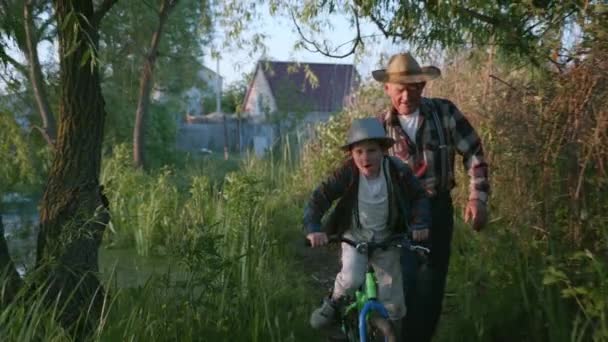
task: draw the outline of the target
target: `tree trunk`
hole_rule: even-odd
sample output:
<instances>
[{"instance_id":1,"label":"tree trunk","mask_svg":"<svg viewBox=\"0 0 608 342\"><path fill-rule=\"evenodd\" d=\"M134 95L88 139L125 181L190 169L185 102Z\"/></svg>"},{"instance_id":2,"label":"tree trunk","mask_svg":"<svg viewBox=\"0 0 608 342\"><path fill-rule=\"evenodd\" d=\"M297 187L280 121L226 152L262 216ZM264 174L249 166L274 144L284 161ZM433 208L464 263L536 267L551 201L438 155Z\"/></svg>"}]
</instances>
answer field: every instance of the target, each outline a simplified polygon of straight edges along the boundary
<instances>
[{"instance_id":1,"label":"tree trunk","mask_svg":"<svg viewBox=\"0 0 608 342\"><path fill-rule=\"evenodd\" d=\"M48 299L53 302L58 301L63 310L59 314L59 320L76 340L81 340L95 329L100 316L104 297L104 290L96 276L98 269L98 249L101 243L102 235L109 218L107 203L99 183L101 152L105 115L104 102L101 91L98 63L93 60L98 48L98 19L93 12L93 0L54 0L57 21L59 45L61 94L60 101L60 113L55 153L41 205L36 265L45 277L43 281L48 285Z\"/></svg>"},{"instance_id":2,"label":"tree trunk","mask_svg":"<svg viewBox=\"0 0 608 342\"><path fill-rule=\"evenodd\" d=\"M37 39L34 32L34 24L32 14L32 0L25 0L23 8L23 20L25 36L24 49L22 49L27 57L29 78L31 83L36 102L43 126L40 130L45 139L50 146L54 146L56 137L56 122L52 111L50 107L37 51Z\"/></svg>"},{"instance_id":3,"label":"tree trunk","mask_svg":"<svg viewBox=\"0 0 608 342\"><path fill-rule=\"evenodd\" d=\"M22 287L23 283L10 256L6 240L4 236L4 228L2 218L0 214L0 312L13 300L17 293Z\"/></svg>"},{"instance_id":4,"label":"tree trunk","mask_svg":"<svg viewBox=\"0 0 608 342\"><path fill-rule=\"evenodd\" d=\"M176 4L178 0L163 0L160 7L159 16L159 23L152 37L150 48L145 59L140 79L140 83L133 136L133 155L135 168L143 168L145 164L145 156L144 152L145 144L145 128L149 105L153 73L158 52L159 43L162 35L162 31L171 10Z\"/></svg>"}]
</instances>

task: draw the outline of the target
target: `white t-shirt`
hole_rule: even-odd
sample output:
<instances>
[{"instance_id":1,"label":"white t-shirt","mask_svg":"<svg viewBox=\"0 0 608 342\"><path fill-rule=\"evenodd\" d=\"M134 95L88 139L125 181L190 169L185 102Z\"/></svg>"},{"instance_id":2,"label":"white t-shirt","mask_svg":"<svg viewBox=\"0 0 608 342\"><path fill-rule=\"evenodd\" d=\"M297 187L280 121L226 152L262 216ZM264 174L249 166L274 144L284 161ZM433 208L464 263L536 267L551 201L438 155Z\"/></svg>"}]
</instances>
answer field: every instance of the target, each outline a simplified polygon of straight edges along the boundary
<instances>
[{"instance_id":1,"label":"white t-shirt","mask_svg":"<svg viewBox=\"0 0 608 342\"><path fill-rule=\"evenodd\" d=\"M371 179L365 177L364 175L360 174L359 179L358 199L359 221L361 225L361 229L355 228L352 233L359 240L381 240L387 237L389 233L387 228L388 212L388 196L387 183L383 170L385 166L383 161L378 177Z\"/></svg>"},{"instance_id":2,"label":"white t-shirt","mask_svg":"<svg viewBox=\"0 0 608 342\"><path fill-rule=\"evenodd\" d=\"M420 117L420 112L418 108L414 113L406 115L397 115L400 122L401 126L412 142L416 142L416 133L418 128Z\"/></svg>"}]
</instances>

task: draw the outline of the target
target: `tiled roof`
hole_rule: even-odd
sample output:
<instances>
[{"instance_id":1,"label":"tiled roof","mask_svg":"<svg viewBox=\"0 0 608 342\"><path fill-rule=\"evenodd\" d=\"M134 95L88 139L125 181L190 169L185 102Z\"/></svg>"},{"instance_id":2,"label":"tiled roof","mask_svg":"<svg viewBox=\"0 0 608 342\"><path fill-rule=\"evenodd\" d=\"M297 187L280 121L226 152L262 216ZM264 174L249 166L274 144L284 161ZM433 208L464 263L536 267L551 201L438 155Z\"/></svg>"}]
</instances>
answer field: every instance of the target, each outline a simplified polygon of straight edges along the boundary
<instances>
[{"instance_id":1,"label":"tiled roof","mask_svg":"<svg viewBox=\"0 0 608 342\"><path fill-rule=\"evenodd\" d=\"M354 66L349 64L302 63L270 61L260 60L257 67L262 70L267 79L279 111L305 111L334 112L342 110L349 95L351 95L359 84L359 76Z\"/></svg>"}]
</instances>

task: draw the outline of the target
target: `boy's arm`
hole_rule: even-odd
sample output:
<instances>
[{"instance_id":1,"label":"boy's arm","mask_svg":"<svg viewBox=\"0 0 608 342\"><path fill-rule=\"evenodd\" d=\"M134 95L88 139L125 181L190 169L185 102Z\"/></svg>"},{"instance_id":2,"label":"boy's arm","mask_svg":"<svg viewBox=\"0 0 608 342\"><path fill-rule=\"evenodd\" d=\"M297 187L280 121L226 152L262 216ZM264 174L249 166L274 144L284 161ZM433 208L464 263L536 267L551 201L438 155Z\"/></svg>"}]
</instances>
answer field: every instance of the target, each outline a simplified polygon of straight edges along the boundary
<instances>
[{"instance_id":1,"label":"boy's arm","mask_svg":"<svg viewBox=\"0 0 608 342\"><path fill-rule=\"evenodd\" d=\"M331 206L334 201L342 196L347 187L352 182L352 168L348 162L333 172L333 174L320 184L313 192L304 209L304 226L309 233L321 232L321 220L323 216Z\"/></svg>"}]
</instances>

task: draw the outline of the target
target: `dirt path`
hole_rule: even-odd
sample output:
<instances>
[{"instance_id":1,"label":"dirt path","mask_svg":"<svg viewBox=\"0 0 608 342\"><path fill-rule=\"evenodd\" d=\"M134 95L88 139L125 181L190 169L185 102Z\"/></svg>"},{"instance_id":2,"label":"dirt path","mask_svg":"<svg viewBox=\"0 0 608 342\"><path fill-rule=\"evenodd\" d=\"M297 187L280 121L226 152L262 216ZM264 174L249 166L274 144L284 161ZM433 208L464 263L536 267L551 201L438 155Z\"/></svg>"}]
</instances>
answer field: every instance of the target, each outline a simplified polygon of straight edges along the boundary
<instances>
[{"instance_id":1,"label":"dirt path","mask_svg":"<svg viewBox=\"0 0 608 342\"><path fill-rule=\"evenodd\" d=\"M298 268L307 275L307 279L310 283L311 287L318 289L319 299L323 296L326 295L333 285L334 279L340 268L340 262L339 258L340 254L339 245L333 245L316 248L310 248L301 243L294 244L294 249L298 262Z\"/></svg>"}]
</instances>

